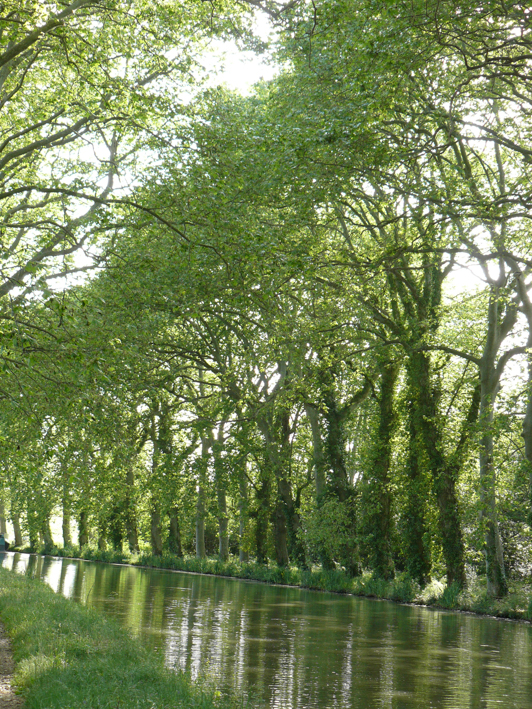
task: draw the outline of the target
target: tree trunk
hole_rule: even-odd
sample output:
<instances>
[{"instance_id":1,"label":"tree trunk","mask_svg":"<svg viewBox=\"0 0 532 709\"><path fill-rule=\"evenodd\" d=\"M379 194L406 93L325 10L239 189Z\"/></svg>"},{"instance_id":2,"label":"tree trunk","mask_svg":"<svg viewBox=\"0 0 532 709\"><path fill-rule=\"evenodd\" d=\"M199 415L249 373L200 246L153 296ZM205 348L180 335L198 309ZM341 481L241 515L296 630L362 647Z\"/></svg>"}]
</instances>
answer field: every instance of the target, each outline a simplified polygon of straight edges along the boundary
<instances>
[{"instance_id":1,"label":"tree trunk","mask_svg":"<svg viewBox=\"0 0 532 709\"><path fill-rule=\"evenodd\" d=\"M289 556L300 568L307 568L304 549L300 534L301 524L300 516L296 508L293 497L291 484L287 478L283 476L278 479L277 486L279 500L283 508L286 522L287 539Z\"/></svg>"},{"instance_id":2,"label":"tree trunk","mask_svg":"<svg viewBox=\"0 0 532 709\"><path fill-rule=\"evenodd\" d=\"M357 538L357 520L355 498L355 493L348 476L345 458L346 450L346 445L344 425L344 412L340 411L332 385L332 384L322 392L326 409L326 429L325 448L329 474L329 479L327 483L327 494L333 495L345 507L349 521L349 537L345 542L343 551L339 560L350 576L357 576L360 572L359 556Z\"/></svg>"},{"instance_id":3,"label":"tree trunk","mask_svg":"<svg viewBox=\"0 0 532 709\"><path fill-rule=\"evenodd\" d=\"M160 508L156 501L152 499L152 506L150 516L150 537L152 554L156 556L162 556L163 551L163 547L161 529L161 519Z\"/></svg>"},{"instance_id":4,"label":"tree trunk","mask_svg":"<svg viewBox=\"0 0 532 709\"><path fill-rule=\"evenodd\" d=\"M523 420L522 430L522 434L524 441L525 458L526 458L529 476L529 511L528 518L529 526L532 526L532 329L527 344L527 369L528 373L527 382L527 402L525 416Z\"/></svg>"},{"instance_id":5,"label":"tree trunk","mask_svg":"<svg viewBox=\"0 0 532 709\"><path fill-rule=\"evenodd\" d=\"M135 497L135 479L133 466L130 461L127 466L126 479L126 492L124 506L124 519L127 538L130 553L134 554L139 553L139 546L135 507L134 503Z\"/></svg>"},{"instance_id":6,"label":"tree trunk","mask_svg":"<svg viewBox=\"0 0 532 709\"><path fill-rule=\"evenodd\" d=\"M13 526L15 539L15 547L21 547L23 543L23 539L22 535L20 522L20 518L19 514L12 511L11 514L11 518Z\"/></svg>"},{"instance_id":7,"label":"tree trunk","mask_svg":"<svg viewBox=\"0 0 532 709\"><path fill-rule=\"evenodd\" d=\"M229 555L228 519L226 497L225 489L219 485L217 485L218 517L219 545L219 558L223 561L228 561Z\"/></svg>"},{"instance_id":8,"label":"tree trunk","mask_svg":"<svg viewBox=\"0 0 532 709\"><path fill-rule=\"evenodd\" d=\"M480 466L480 497L481 509L480 513L485 542L484 553L486 565L487 589L488 595L495 597L504 596L507 592L507 586L502 542L499 529L496 502L496 478L493 460L493 432L494 402L499 382L494 382L490 372L481 369L481 390L480 417L481 431L479 462Z\"/></svg>"},{"instance_id":9,"label":"tree trunk","mask_svg":"<svg viewBox=\"0 0 532 709\"><path fill-rule=\"evenodd\" d=\"M88 513L84 510L79 513L78 528L78 544L80 548L81 548L87 545L89 541L88 534Z\"/></svg>"},{"instance_id":10,"label":"tree trunk","mask_svg":"<svg viewBox=\"0 0 532 709\"><path fill-rule=\"evenodd\" d=\"M223 462L220 454L223 447L224 427L225 422L221 422L219 428L217 441L214 452L214 466L218 513L219 556L222 561L227 561L229 557L228 518Z\"/></svg>"},{"instance_id":11,"label":"tree trunk","mask_svg":"<svg viewBox=\"0 0 532 709\"><path fill-rule=\"evenodd\" d=\"M274 411L259 418L257 422L263 436L268 473L276 482L276 495L277 499L273 511L272 521L277 564L281 566L288 566L290 555L298 565L304 565L304 550L298 535L300 524L299 514L295 508L289 476L290 456L290 435L289 412L284 409L279 412Z\"/></svg>"},{"instance_id":12,"label":"tree trunk","mask_svg":"<svg viewBox=\"0 0 532 709\"><path fill-rule=\"evenodd\" d=\"M530 297L529 288L526 283L527 273L522 273L522 266L512 258L507 256L507 261L512 271L515 281L517 289L517 293L521 303L522 311L527 319L528 333L526 347L527 369L526 408L522 426L522 434L524 441L524 445L525 459L527 462L529 481L529 505L528 518L529 526L532 526L532 301Z\"/></svg>"},{"instance_id":13,"label":"tree trunk","mask_svg":"<svg viewBox=\"0 0 532 709\"><path fill-rule=\"evenodd\" d=\"M247 480L244 473L242 475L239 487L239 524L239 561L246 564L249 560L249 552L244 548L248 517L248 501Z\"/></svg>"},{"instance_id":14,"label":"tree trunk","mask_svg":"<svg viewBox=\"0 0 532 709\"><path fill-rule=\"evenodd\" d=\"M54 545L50 525L50 520L49 516L46 516L42 523L41 529L43 541L46 551L50 550Z\"/></svg>"},{"instance_id":15,"label":"tree trunk","mask_svg":"<svg viewBox=\"0 0 532 709\"><path fill-rule=\"evenodd\" d=\"M205 518L206 514L205 491L209 453L212 443L212 436L209 437L202 435L201 456L199 462L196 511L196 558L203 558L206 556L205 542Z\"/></svg>"},{"instance_id":16,"label":"tree trunk","mask_svg":"<svg viewBox=\"0 0 532 709\"><path fill-rule=\"evenodd\" d=\"M97 545L99 550L102 551L106 551L107 549L107 545L106 534L105 529L101 528L99 531Z\"/></svg>"},{"instance_id":17,"label":"tree trunk","mask_svg":"<svg viewBox=\"0 0 532 709\"><path fill-rule=\"evenodd\" d=\"M456 487L458 470L448 464L443 453L443 444L441 427L438 423L438 395L434 390L431 378L429 357L423 352L416 352L412 355L417 361L415 367L417 384L416 389L417 422L432 480L438 508L438 522L448 585L454 582L458 583L461 587L465 585L465 576L464 547Z\"/></svg>"},{"instance_id":18,"label":"tree trunk","mask_svg":"<svg viewBox=\"0 0 532 709\"><path fill-rule=\"evenodd\" d=\"M63 506L62 527L63 546L66 548L72 546L71 525L71 519L70 510L68 509L65 510L65 506Z\"/></svg>"},{"instance_id":19,"label":"tree trunk","mask_svg":"<svg viewBox=\"0 0 532 709\"><path fill-rule=\"evenodd\" d=\"M319 418L319 411L317 406L306 403L305 410L310 423L313 443L313 465L315 489L315 502L318 516L321 508L326 498L327 487L326 482L327 462L324 448L321 428ZM335 564L322 544L318 549L318 553L323 570L331 570L335 568Z\"/></svg>"},{"instance_id":20,"label":"tree trunk","mask_svg":"<svg viewBox=\"0 0 532 709\"><path fill-rule=\"evenodd\" d=\"M7 533L5 506L5 505L4 501L0 501L0 534L6 535Z\"/></svg>"},{"instance_id":21,"label":"tree trunk","mask_svg":"<svg viewBox=\"0 0 532 709\"><path fill-rule=\"evenodd\" d=\"M108 527L110 540L113 550L116 551L122 552L123 548L123 524L120 507L116 504L112 509L108 521Z\"/></svg>"},{"instance_id":22,"label":"tree trunk","mask_svg":"<svg viewBox=\"0 0 532 709\"><path fill-rule=\"evenodd\" d=\"M499 287L492 286L488 308L488 325L485 343L480 363L480 423L481 431L479 460L480 476L480 498L481 506L480 515L484 536L484 552L486 564L487 594L493 597L500 597L507 594L507 585L502 542L499 529L496 500L496 477L493 459L493 426L495 402L500 386L500 379L506 360L502 358L497 359L500 346L511 330L517 319L517 308L511 303L503 305L504 301ZM504 317L501 318L501 310L505 306ZM501 283L503 270L501 265Z\"/></svg>"},{"instance_id":23,"label":"tree trunk","mask_svg":"<svg viewBox=\"0 0 532 709\"><path fill-rule=\"evenodd\" d=\"M62 530L63 544L64 548L72 546L71 525L71 508L69 484L69 477L68 472L64 463L61 463L62 481Z\"/></svg>"},{"instance_id":24,"label":"tree trunk","mask_svg":"<svg viewBox=\"0 0 532 709\"><path fill-rule=\"evenodd\" d=\"M29 536L29 543L31 551L36 551L39 545L39 535L40 527L39 518L37 514L33 508L29 503L27 511L27 521Z\"/></svg>"},{"instance_id":25,"label":"tree trunk","mask_svg":"<svg viewBox=\"0 0 532 709\"><path fill-rule=\"evenodd\" d=\"M256 545L257 561L260 565L268 562L267 545L269 520L270 516L270 479L262 477L260 484L256 492L257 509L256 516L255 541Z\"/></svg>"},{"instance_id":26,"label":"tree trunk","mask_svg":"<svg viewBox=\"0 0 532 709\"><path fill-rule=\"evenodd\" d=\"M169 512L169 524L168 545L170 553L171 553L179 557L183 557L182 545L181 538L179 520L178 516L179 512L178 507L172 507Z\"/></svg>"},{"instance_id":27,"label":"tree trunk","mask_svg":"<svg viewBox=\"0 0 532 709\"><path fill-rule=\"evenodd\" d=\"M402 523L403 530L406 568L411 577L415 579L422 585L426 584L430 575L431 565L429 537L426 519L426 508L429 486L423 470L423 453L420 432L419 411L417 401L417 373L414 368L410 366L409 375L409 381L410 397L408 415L409 436L407 466L407 501L405 513Z\"/></svg>"},{"instance_id":28,"label":"tree trunk","mask_svg":"<svg viewBox=\"0 0 532 709\"><path fill-rule=\"evenodd\" d=\"M369 508L368 519L368 528L370 544L370 563L376 575L388 580L394 577L394 566L392 558L391 536L393 527L392 510L392 496L390 474L392 455L392 438L395 426L394 401L394 391L399 369L396 364L385 362L379 364L380 384L380 394L378 398L378 407L379 415L375 441L371 455L365 508Z\"/></svg>"},{"instance_id":29,"label":"tree trunk","mask_svg":"<svg viewBox=\"0 0 532 709\"><path fill-rule=\"evenodd\" d=\"M314 470L315 493L318 506L323 498L326 491L326 469L327 467L323 444L321 429L319 422L319 414L317 406L310 404L306 404L305 409L311 428L313 444Z\"/></svg>"},{"instance_id":30,"label":"tree trunk","mask_svg":"<svg viewBox=\"0 0 532 709\"><path fill-rule=\"evenodd\" d=\"M288 545L287 544L288 539L285 512L282 501L278 497L273 512L272 524L273 526L275 551L277 565L281 567L285 567L289 565Z\"/></svg>"}]
</instances>

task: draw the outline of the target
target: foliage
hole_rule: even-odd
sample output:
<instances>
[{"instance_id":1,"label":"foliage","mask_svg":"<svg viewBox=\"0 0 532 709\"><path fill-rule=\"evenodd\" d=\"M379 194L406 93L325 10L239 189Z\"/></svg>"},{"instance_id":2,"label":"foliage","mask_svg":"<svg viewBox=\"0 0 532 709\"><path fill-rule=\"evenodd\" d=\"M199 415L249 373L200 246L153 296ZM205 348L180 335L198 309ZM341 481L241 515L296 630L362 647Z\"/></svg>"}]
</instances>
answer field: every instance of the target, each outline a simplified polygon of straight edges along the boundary
<instances>
[{"instance_id":1,"label":"foliage","mask_svg":"<svg viewBox=\"0 0 532 709\"><path fill-rule=\"evenodd\" d=\"M66 547L76 520L80 553L104 560L126 559L125 546L146 563L348 591L459 607L469 564L484 575L488 598L476 592L471 604L491 608L531 566L532 452L532 336L530 208L530 16L522 6L493 3L355 2L348 0L262 4L279 25L275 49L280 73L245 96L199 81L204 38L248 36L243 3L147 3L131 0L126 14L114 1L69 4L60 31L50 4L39 17L33 5L20 4L17 25L5 20L2 31L22 42L38 21L51 22L14 64L6 48L4 85L19 88L5 100L14 109L0 119L8 153L1 201L6 257L0 357L4 363L0 428L5 490L12 521L35 549L41 541L51 551L50 517L62 515ZM88 247L99 268L86 282L48 288L59 258L62 274L75 269L74 250ZM58 69L42 93L42 78L53 60ZM258 563L234 566L229 551Z\"/></svg>"}]
</instances>

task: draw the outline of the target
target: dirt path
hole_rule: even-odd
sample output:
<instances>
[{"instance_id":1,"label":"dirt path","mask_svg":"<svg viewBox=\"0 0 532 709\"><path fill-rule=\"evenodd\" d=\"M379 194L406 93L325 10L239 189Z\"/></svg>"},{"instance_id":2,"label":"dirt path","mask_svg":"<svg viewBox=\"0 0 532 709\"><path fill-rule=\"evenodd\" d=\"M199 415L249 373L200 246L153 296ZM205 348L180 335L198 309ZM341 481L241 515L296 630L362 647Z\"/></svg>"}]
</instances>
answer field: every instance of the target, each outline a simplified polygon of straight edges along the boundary
<instances>
[{"instance_id":1,"label":"dirt path","mask_svg":"<svg viewBox=\"0 0 532 709\"><path fill-rule=\"evenodd\" d=\"M14 669L11 651L10 643L5 633L3 625L0 622L0 709L22 709L24 705L22 698L15 694L11 686L11 677Z\"/></svg>"}]
</instances>

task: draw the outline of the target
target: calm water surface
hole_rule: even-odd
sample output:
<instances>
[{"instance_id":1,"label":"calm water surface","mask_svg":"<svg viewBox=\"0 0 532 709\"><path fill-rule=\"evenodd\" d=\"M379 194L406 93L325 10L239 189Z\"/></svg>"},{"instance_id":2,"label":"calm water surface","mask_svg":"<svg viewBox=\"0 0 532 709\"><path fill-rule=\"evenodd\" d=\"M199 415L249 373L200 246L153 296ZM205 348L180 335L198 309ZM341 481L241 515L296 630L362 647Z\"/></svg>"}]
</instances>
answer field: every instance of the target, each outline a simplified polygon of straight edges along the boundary
<instances>
[{"instance_id":1,"label":"calm water surface","mask_svg":"<svg viewBox=\"0 0 532 709\"><path fill-rule=\"evenodd\" d=\"M272 708L295 709L532 709L532 626L398 605L390 603L190 574L7 553L0 556L3 567L40 577L59 593L110 614L153 647L162 647L168 665L190 671L193 677L204 671L217 676L219 687L257 696Z\"/></svg>"}]
</instances>

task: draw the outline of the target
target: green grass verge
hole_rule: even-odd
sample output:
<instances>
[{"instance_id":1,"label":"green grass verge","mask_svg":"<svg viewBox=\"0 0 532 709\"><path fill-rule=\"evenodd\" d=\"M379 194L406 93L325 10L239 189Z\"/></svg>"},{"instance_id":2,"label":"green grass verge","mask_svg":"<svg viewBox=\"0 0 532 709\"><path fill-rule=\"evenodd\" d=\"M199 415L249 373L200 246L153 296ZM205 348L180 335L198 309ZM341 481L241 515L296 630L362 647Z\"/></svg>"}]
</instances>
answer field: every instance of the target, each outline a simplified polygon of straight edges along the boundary
<instances>
[{"instance_id":1,"label":"green grass verge","mask_svg":"<svg viewBox=\"0 0 532 709\"><path fill-rule=\"evenodd\" d=\"M223 698L207 680L192 682L185 674L165 669L162 654L147 649L114 622L95 612L57 595L44 583L0 568L0 616L11 639L16 669L14 681L18 691L24 695L28 709L182 709L232 709L247 706L242 699Z\"/></svg>"},{"instance_id":2,"label":"green grass verge","mask_svg":"<svg viewBox=\"0 0 532 709\"><path fill-rule=\"evenodd\" d=\"M145 551L135 555L117 551L103 551L90 547L72 547L64 548L54 547L50 549L41 548L38 553L112 563L124 563L139 566L207 574L255 580L267 583L288 585L317 590L335 592L429 606L450 610L457 610L518 620L532 621L532 581L510 580L510 593L502 599L489 598L485 591L485 578L470 578L467 589L462 590L453 585L447 587L442 581L434 580L423 589L405 574L399 574L394 580L386 581L367 573L352 579L339 569L330 571L316 570L302 570L294 567L282 568L254 563L241 563L235 559L224 562L216 558L179 557L169 554L157 556Z\"/></svg>"}]
</instances>

